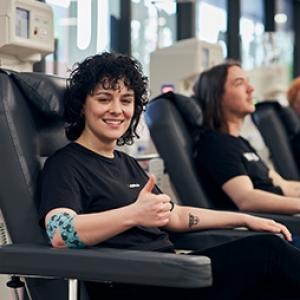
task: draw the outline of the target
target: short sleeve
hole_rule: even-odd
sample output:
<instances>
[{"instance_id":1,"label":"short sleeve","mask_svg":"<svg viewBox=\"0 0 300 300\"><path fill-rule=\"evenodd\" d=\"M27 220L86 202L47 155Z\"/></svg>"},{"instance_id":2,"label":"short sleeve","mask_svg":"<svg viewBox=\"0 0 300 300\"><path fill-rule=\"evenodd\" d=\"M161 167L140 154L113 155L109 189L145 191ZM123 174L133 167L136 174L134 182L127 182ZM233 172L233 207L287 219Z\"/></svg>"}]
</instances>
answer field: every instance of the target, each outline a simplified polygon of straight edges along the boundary
<instances>
[{"instance_id":1,"label":"short sleeve","mask_svg":"<svg viewBox=\"0 0 300 300\"><path fill-rule=\"evenodd\" d=\"M65 207L73 210L79 213L82 211L82 207L79 181L76 175L76 169L70 165L65 164L62 157L54 157L47 160L45 164L44 168L41 174L39 182L39 212L40 224L43 225L44 218L49 211L55 208Z\"/></svg>"},{"instance_id":2,"label":"short sleeve","mask_svg":"<svg viewBox=\"0 0 300 300\"><path fill-rule=\"evenodd\" d=\"M198 173L203 174L208 174L211 179L212 177L220 187L229 180L235 177L248 174L242 162L242 156L241 152L238 138L223 134L210 132L202 135L199 140L196 147L196 166Z\"/></svg>"}]
</instances>

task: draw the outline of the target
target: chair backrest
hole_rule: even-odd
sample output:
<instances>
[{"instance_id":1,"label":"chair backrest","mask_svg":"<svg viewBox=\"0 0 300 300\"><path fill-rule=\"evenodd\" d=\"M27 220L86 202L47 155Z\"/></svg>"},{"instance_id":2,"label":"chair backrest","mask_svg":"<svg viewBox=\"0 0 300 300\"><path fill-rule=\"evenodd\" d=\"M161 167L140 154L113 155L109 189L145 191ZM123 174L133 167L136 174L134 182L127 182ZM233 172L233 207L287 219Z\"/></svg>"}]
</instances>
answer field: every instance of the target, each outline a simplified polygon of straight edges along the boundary
<instances>
[{"instance_id":1,"label":"chair backrest","mask_svg":"<svg viewBox=\"0 0 300 300\"><path fill-rule=\"evenodd\" d=\"M300 174L294 156L291 141L295 134L300 131L300 122L294 112L289 107L282 107L277 101L264 101L256 105L256 110L252 116L254 122L261 133L266 144L269 149L274 166L280 175L287 179L294 180L300 180Z\"/></svg>"},{"instance_id":2,"label":"chair backrest","mask_svg":"<svg viewBox=\"0 0 300 300\"><path fill-rule=\"evenodd\" d=\"M35 193L39 174L45 158L58 148L67 143L64 133L64 124L62 119L63 109L63 97L65 89L65 79L36 73L17 73L4 70L0 70L0 135L1 139L0 156L0 207L10 236L13 243L48 243L44 231L38 226L37 204L35 198ZM32 299L66 299L67 293L67 286L63 281L55 280L41 280L32 279L26 280Z\"/></svg>"},{"instance_id":3,"label":"chair backrest","mask_svg":"<svg viewBox=\"0 0 300 300\"><path fill-rule=\"evenodd\" d=\"M145 114L145 119L149 128L150 134L158 152L164 161L166 168L176 192L179 201L183 204L206 208L210 207L206 194L202 188L194 166L193 153L193 131L200 127L202 122L202 114L200 108L193 98L191 98L170 92L161 95L152 100L148 105Z\"/></svg>"}]
</instances>

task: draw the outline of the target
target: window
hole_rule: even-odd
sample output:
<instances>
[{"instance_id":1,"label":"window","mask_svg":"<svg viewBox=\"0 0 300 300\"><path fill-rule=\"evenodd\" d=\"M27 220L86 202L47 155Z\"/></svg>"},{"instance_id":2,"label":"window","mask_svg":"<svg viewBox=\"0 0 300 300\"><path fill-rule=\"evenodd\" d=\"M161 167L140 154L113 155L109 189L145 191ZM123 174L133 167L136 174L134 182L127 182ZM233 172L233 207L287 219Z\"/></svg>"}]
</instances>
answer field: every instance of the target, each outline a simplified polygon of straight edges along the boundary
<instances>
[{"instance_id":1,"label":"window","mask_svg":"<svg viewBox=\"0 0 300 300\"><path fill-rule=\"evenodd\" d=\"M117 2L106 0L45 0L52 7L54 14L54 28L56 43L56 50L54 54L46 57L46 72L65 76L66 73L74 63L81 60L90 55L106 50L110 50L110 16L118 11Z\"/></svg>"},{"instance_id":2,"label":"window","mask_svg":"<svg viewBox=\"0 0 300 300\"><path fill-rule=\"evenodd\" d=\"M227 55L226 39L227 23L227 19L226 4L225 0L198 0L196 10L196 36L200 39L212 43L219 43L222 47L225 58Z\"/></svg>"},{"instance_id":3,"label":"window","mask_svg":"<svg viewBox=\"0 0 300 300\"><path fill-rule=\"evenodd\" d=\"M149 61L151 52L158 48L169 46L176 40L176 0L159 0L155 1L145 0L132 0L132 10L131 33L131 39L132 55L143 64L145 73L149 75Z\"/></svg>"}]
</instances>

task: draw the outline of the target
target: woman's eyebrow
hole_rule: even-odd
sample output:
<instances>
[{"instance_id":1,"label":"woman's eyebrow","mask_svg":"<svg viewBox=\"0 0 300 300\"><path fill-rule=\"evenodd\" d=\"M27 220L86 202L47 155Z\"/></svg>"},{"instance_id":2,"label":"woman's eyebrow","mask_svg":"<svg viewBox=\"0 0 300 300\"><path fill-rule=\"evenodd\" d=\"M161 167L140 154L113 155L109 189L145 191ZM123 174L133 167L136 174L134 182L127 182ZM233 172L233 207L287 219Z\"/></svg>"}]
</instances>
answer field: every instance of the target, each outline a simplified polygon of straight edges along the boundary
<instances>
[{"instance_id":1,"label":"woman's eyebrow","mask_svg":"<svg viewBox=\"0 0 300 300\"><path fill-rule=\"evenodd\" d=\"M107 91L103 90L96 90L95 92L94 90L94 95L96 95L96 96L101 94L110 95L111 93Z\"/></svg>"},{"instance_id":2,"label":"woman's eyebrow","mask_svg":"<svg viewBox=\"0 0 300 300\"><path fill-rule=\"evenodd\" d=\"M134 97L134 92L128 92L124 93L124 96L127 96Z\"/></svg>"}]
</instances>

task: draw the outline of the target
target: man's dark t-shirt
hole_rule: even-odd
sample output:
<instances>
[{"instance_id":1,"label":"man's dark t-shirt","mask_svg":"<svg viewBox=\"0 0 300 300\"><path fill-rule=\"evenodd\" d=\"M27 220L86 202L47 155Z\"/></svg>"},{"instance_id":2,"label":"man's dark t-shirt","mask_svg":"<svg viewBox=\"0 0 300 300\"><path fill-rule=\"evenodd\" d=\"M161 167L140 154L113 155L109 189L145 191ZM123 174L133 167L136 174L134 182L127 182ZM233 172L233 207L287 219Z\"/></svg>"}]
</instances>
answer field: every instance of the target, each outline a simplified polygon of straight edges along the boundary
<instances>
[{"instance_id":1,"label":"man's dark t-shirt","mask_svg":"<svg viewBox=\"0 0 300 300\"><path fill-rule=\"evenodd\" d=\"M51 209L64 207L72 209L79 214L88 213L95 213L118 208L131 204L136 200L140 191L148 180L148 177L135 159L120 151L114 151L114 158L110 158L104 157L76 143L72 143L59 150L47 160L41 175L40 190L40 200L39 213L41 225L44 225L44 219L46 215ZM157 228L148 228L141 226L137 226L115 236L99 244L98 246L107 247L146 250L161 251L168 251L173 249L173 244L169 241L167 233ZM156 188L152 191L157 194L161 192Z\"/></svg>"},{"instance_id":2,"label":"man's dark t-shirt","mask_svg":"<svg viewBox=\"0 0 300 300\"><path fill-rule=\"evenodd\" d=\"M223 184L234 177L244 175L249 176L255 189L259 189L280 195L283 195L281 188L273 184L272 180L269 176L269 169L246 139L241 137L237 137L211 130L204 130L201 134L196 146L196 169L205 190L208 195L213 202L215 208L222 209L228 209L232 210L237 208L233 201L228 197L222 189Z\"/></svg>"}]
</instances>

